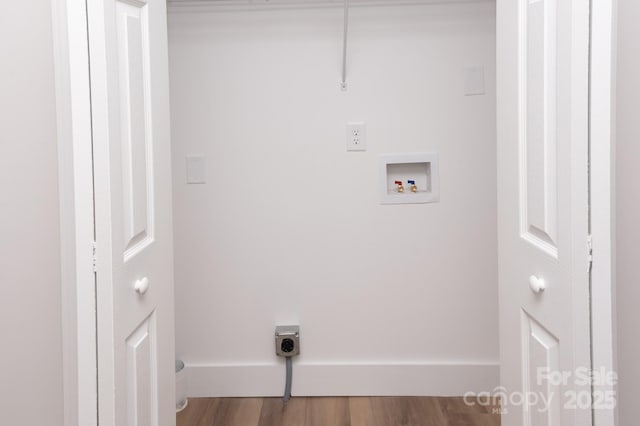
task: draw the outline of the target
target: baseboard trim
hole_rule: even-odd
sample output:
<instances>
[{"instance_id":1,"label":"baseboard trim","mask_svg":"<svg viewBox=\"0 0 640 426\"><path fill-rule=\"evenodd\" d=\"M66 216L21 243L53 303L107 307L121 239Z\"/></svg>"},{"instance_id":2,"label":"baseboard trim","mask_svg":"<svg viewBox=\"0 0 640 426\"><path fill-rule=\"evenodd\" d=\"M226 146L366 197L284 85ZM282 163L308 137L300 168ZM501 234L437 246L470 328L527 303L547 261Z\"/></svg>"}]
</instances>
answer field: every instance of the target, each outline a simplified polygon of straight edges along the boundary
<instances>
[{"instance_id":1,"label":"baseboard trim","mask_svg":"<svg viewBox=\"0 0 640 426\"><path fill-rule=\"evenodd\" d=\"M499 363L408 363L388 364L348 363L322 364L298 363L294 361L292 395L297 396L460 396L470 391L474 392L491 391L499 385ZM273 364L187 364L185 368L188 380L188 396L193 397L261 397L282 395L284 388L285 370L284 362Z\"/></svg>"}]
</instances>

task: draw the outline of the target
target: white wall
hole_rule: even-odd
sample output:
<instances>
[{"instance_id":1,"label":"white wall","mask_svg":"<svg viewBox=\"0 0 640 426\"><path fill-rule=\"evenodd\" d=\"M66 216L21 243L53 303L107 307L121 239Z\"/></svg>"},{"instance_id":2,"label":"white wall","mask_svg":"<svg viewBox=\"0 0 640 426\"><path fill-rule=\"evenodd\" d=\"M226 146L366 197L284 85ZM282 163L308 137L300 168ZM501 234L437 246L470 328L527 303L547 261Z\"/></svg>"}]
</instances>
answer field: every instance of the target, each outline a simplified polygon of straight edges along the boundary
<instances>
[{"instance_id":1,"label":"white wall","mask_svg":"<svg viewBox=\"0 0 640 426\"><path fill-rule=\"evenodd\" d=\"M640 306L640 271L638 267L640 232L640 193L637 186L640 180L640 82L637 78L640 74L640 52L637 47L640 36L640 3L636 0L618 0L617 126L616 157L616 179L617 275L618 348L619 398L620 426L637 424L637 398L640 381L640 319L638 315L638 306Z\"/></svg>"},{"instance_id":2,"label":"white wall","mask_svg":"<svg viewBox=\"0 0 640 426\"><path fill-rule=\"evenodd\" d=\"M279 10L169 15L175 222L177 353L188 365L191 395L275 395L282 392L284 365L273 353L274 324L300 323L302 355L294 361L294 394L457 394L498 385L495 105L495 12L493 4L466 5L352 8L350 28L347 93L339 91L343 15L340 9ZM441 201L436 204L384 206L378 204L378 153L439 152ZM463 96L463 68L468 65L485 65L487 95L470 97ZM363 153L345 152L345 123L366 121L368 150ZM185 157L189 155L206 155L208 180L206 185L185 185Z\"/></svg>"},{"instance_id":3,"label":"white wall","mask_svg":"<svg viewBox=\"0 0 640 426\"><path fill-rule=\"evenodd\" d=\"M0 283L2 291L0 298L0 425L61 425L63 421L61 330L61 291L59 257L59 238L55 102L50 1L46 0L4 2L0 16L0 55L2 62L0 69L0 216Z\"/></svg>"}]
</instances>

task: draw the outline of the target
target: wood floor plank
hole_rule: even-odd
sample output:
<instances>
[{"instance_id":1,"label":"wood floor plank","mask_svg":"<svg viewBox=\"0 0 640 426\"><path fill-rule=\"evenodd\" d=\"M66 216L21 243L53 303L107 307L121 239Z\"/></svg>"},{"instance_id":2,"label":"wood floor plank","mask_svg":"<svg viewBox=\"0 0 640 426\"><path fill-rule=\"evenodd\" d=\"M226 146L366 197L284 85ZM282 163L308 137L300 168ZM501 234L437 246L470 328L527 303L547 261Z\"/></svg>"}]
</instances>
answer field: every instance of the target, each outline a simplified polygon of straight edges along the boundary
<instances>
[{"instance_id":1,"label":"wood floor plank","mask_svg":"<svg viewBox=\"0 0 640 426\"><path fill-rule=\"evenodd\" d=\"M259 424L258 426L297 426L304 425L305 421L307 398L303 397L293 397L286 403L280 398L265 398L263 404Z\"/></svg>"},{"instance_id":2,"label":"wood floor plank","mask_svg":"<svg viewBox=\"0 0 640 426\"><path fill-rule=\"evenodd\" d=\"M349 405L351 426L376 426L377 422L373 410L370 397L349 397Z\"/></svg>"},{"instance_id":3,"label":"wood floor plank","mask_svg":"<svg viewBox=\"0 0 640 426\"><path fill-rule=\"evenodd\" d=\"M475 406L467 405L462 402L457 398L439 398L438 400L440 408L448 422L447 424L453 426L476 426L474 419L480 416L480 414Z\"/></svg>"},{"instance_id":4,"label":"wood floor plank","mask_svg":"<svg viewBox=\"0 0 640 426\"><path fill-rule=\"evenodd\" d=\"M257 425L259 422L263 402L263 398L222 398L213 421L212 426L248 425Z\"/></svg>"},{"instance_id":5,"label":"wood floor plank","mask_svg":"<svg viewBox=\"0 0 640 426\"><path fill-rule=\"evenodd\" d=\"M342 397L316 397L308 399L306 411L305 422L305 426L350 426L350 422L348 398Z\"/></svg>"},{"instance_id":6,"label":"wood floor plank","mask_svg":"<svg viewBox=\"0 0 640 426\"><path fill-rule=\"evenodd\" d=\"M416 397L373 397L372 404L374 415L374 424L382 426L392 425L405 426L442 426L448 424L437 403L430 398Z\"/></svg>"},{"instance_id":7,"label":"wood floor plank","mask_svg":"<svg viewBox=\"0 0 640 426\"><path fill-rule=\"evenodd\" d=\"M434 426L444 426L449 424L449 423L444 414L437 399L432 397L427 398L421 397L417 397L415 402L418 406L417 410L422 417L420 418L424 423L425 425Z\"/></svg>"},{"instance_id":8,"label":"wood floor plank","mask_svg":"<svg viewBox=\"0 0 640 426\"><path fill-rule=\"evenodd\" d=\"M407 425L407 414L405 409L401 405L402 398L398 397L372 397L371 402L372 408L375 414L376 425Z\"/></svg>"},{"instance_id":9,"label":"wood floor plank","mask_svg":"<svg viewBox=\"0 0 640 426\"><path fill-rule=\"evenodd\" d=\"M285 404L281 398L191 398L187 407L177 415L177 426L500 426L499 401L466 401L462 398L439 397L295 397Z\"/></svg>"},{"instance_id":10,"label":"wood floor plank","mask_svg":"<svg viewBox=\"0 0 640 426\"><path fill-rule=\"evenodd\" d=\"M438 398L439 403L446 419L451 426L500 426L499 405L493 402L487 406L487 401L482 401L475 399L469 399L451 397L447 398Z\"/></svg>"},{"instance_id":11,"label":"wood floor plank","mask_svg":"<svg viewBox=\"0 0 640 426\"><path fill-rule=\"evenodd\" d=\"M184 410L177 414L177 426L209 426L213 424L214 417L221 400L220 398L190 398L187 406Z\"/></svg>"}]
</instances>

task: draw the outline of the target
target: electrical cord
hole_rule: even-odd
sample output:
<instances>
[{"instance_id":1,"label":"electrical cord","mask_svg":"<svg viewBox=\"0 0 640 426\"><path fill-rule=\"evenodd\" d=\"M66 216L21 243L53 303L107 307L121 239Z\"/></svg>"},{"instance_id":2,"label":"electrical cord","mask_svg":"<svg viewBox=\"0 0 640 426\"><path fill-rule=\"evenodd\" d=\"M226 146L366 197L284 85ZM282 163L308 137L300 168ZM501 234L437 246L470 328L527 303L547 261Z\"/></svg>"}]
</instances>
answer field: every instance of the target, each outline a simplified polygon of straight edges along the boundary
<instances>
[{"instance_id":1,"label":"electrical cord","mask_svg":"<svg viewBox=\"0 0 640 426\"><path fill-rule=\"evenodd\" d=\"M292 372L292 359L291 357L287 357L285 358L286 362L286 379L285 390L283 398L283 401L286 403L291 397Z\"/></svg>"}]
</instances>

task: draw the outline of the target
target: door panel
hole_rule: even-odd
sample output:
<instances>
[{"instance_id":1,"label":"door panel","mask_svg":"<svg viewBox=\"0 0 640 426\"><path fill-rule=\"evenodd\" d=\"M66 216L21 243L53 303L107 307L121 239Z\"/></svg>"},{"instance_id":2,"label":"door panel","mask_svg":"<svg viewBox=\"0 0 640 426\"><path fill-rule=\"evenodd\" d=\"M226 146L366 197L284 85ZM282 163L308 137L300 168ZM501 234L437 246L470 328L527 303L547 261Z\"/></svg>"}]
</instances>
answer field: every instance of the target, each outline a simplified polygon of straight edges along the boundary
<instances>
[{"instance_id":1,"label":"door panel","mask_svg":"<svg viewBox=\"0 0 640 426\"><path fill-rule=\"evenodd\" d=\"M150 101L149 97L150 79L148 59L149 49L147 43L149 39L146 8L146 4L137 2L130 3L120 1L116 2L117 41L119 68L120 108L121 113L120 124L121 128L123 200L125 256L126 261L153 241L152 225L153 221L153 180L150 121Z\"/></svg>"},{"instance_id":2,"label":"door panel","mask_svg":"<svg viewBox=\"0 0 640 426\"><path fill-rule=\"evenodd\" d=\"M555 0L522 0L522 25L520 39L522 44L520 53L521 61L519 78L525 89L520 95L521 103L520 127L523 131L520 137L521 167L520 191L523 202L521 208L521 230L523 238L557 259L557 172L556 155L557 151L556 136L556 74L557 37L556 39L557 5Z\"/></svg>"},{"instance_id":3,"label":"door panel","mask_svg":"<svg viewBox=\"0 0 640 426\"><path fill-rule=\"evenodd\" d=\"M506 426L571 425L587 426L591 424L590 404L575 405L575 401L590 400L590 387L576 373L590 367L588 244L588 70L589 0L497 0L498 140L498 201L501 382L505 392L502 424ZM561 375L567 379L556 380Z\"/></svg>"},{"instance_id":4,"label":"door panel","mask_svg":"<svg viewBox=\"0 0 640 426\"><path fill-rule=\"evenodd\" d=\"M127 401L132 402L128 405L127 420L130 425L146 426L157 425L158 406L157 389L154 385L156 379L155 374L157 370L156 354L157 350L155 320L153 313L126 339L127 355Z\"/></svg>"},{"instance_id":5,"label":"door panel","mask_svg":"<svg viewBox=\"0 0 640 426\"><path fill-rule=\"evenodd\" d=\"M175 425L174 325L170 148L166 6L164 0L92 0L88 4L95 176L98 303L99 424L125 426Z\"/></svg>"},{"instance_id":6,"label":"door panel","mask_svg":"<svg viewBox=\"0 0 640 426\"><path fill-rule=\"evenodd\" d=\"M559 340L528 314L522 310L522 360L523 370L529 373L524 378L523 389L526 395L536 395L535 399L531 398L531 405L525 413L529 425L543 426L548 425L560 425L561 401L558 397L560 390L558 386L548 382L542 382L539 378L543 371L559 371L559 355L558 350Z\"/></svg>"}]
</instances>

